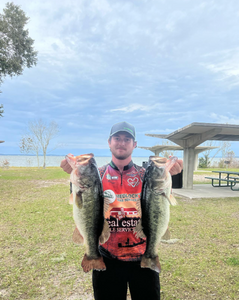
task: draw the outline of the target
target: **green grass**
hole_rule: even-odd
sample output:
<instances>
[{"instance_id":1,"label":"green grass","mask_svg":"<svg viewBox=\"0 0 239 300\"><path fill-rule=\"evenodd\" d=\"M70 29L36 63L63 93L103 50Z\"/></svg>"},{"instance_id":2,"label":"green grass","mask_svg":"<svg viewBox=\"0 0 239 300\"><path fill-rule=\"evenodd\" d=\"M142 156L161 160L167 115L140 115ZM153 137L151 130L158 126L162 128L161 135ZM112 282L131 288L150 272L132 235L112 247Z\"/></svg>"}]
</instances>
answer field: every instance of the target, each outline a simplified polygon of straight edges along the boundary
<instances>
[{"instance_id":1,"label":"green grass","mask_svg":"<svg viewBox=\"0 0 239 300\"><path fill-rule=\"evenodd\" d=\"M228 171L239 172L239 169L237 168L219 168L215 167L217 168L198 168L198 171L217 171L215 170L224 171Z\"/></svg>"},{"instance_id":2,"label":"green grass","mask_svg":"<svg viewBox=\"0 0 239 300\"><path fill-rule=\"evenodd\" d=\"M27 180L25 179L34 180L41 180L60 179L69 178L69 176L67 173L63 172L61 168L51 167L45 168L47 169L32 167L27 168L25 167L12 167L8 169L1 169L0 172L0 179L19 180Z\"/></svg>"},{"instance_id":3,"label":"green grass","mask_svg":"<svg viewBox=\"0 0 239 300\"><path fill-rule=\"evenodd\" d=\"M211 180L210 179L206 179L203 177L218 177L218 173L211 172L214 171L226 171L239 172L239 169L233 168L198 168L198 170L196 171L194 171L194 179L193 183L196 184L211 184ZM224 177L226 177L226 175L222 175L222 179Z\"/></svg>"},{"instance_id":4,"label":"green grass","mask_svg":"<svg viewBox=\"0 0 239 300\"><path fill-rule=\"evenodd\" d=\"M0 299L14 300L19 299L57 299L92 299L91 273L87 274L83 273L80 265L84 252L84 248L74 245L71 239L74 228L74 223L72 217L72 206L68 205L69 191L68 175L59 168L38 169L34 168L11 168L7 170L0 169L0 262ZM162 299L191 299L203 300L208 299L239 299L239 197L224 199L213 199L191 200L178 198L179 205L171 208L170 230L172 239L180 239L176 244L160 244L159 253L162 269L160 276L162 293Z\"/></svg>"}]
</instances>

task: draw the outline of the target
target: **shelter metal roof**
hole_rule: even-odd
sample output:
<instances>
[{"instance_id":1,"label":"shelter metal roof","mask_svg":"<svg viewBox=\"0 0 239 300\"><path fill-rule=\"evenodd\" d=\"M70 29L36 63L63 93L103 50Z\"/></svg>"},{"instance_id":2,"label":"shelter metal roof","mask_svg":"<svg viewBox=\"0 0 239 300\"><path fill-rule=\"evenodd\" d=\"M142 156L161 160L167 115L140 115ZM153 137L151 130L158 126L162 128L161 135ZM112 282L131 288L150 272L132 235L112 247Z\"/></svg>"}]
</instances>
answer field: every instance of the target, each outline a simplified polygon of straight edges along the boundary
<instances>
[{"instance_id":1,"label":"shelter metal roof","mask_svg":"<svg viewBox=\"0 0 239 300\"><path fill-rule=\"evenodd\" d=\"M152 151L161 151L161 152L165 150L172 150L174 151L183 150L184 148L180 146L176 145L154 145L156 146L148 147L141 146L137 147L139 148ZM205 150L215 149L219 147L207 146L198 146L194 149L197 150L200 152L207 151Z\"/></svg>"},{"instance_id":2,"label":"shelter metal roof","mask_svg":"<svg viewBox=\"0 0 239 300\"><path fill-rule=\"evenodd\" d=\"M199 123L195 122L190 124L167 135L165 134L147 134L145 135L155 137L162 138L172 140L183 140L192 138L195 135L203 134L211 131L213 133L212 134L209 139L211 140L226 141L239 141L239 125L224 124L206 123Z\"/></svg>"}]
</instances>

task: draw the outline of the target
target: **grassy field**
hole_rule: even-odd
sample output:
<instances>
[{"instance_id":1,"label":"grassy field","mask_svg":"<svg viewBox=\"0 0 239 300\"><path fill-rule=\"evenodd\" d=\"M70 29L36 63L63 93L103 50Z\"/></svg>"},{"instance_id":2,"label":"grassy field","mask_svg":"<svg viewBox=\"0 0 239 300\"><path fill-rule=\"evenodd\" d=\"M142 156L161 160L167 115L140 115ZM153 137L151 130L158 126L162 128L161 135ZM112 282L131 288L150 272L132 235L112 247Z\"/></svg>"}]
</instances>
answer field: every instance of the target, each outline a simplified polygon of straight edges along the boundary
<instances>
[{"instance_id":1,"label":"grassy field","mask_svg":"<svg viewBox=\"0 0 239 300\"><path fill-rule=\"evenodd\" d=\"M213 173L211 172L215 170L220 171L226 171L239 172L239 169L233 168L221 169L223 168L207 168L203 169L199 168L198 170L194 172L194 184L211 184L211 180L209 179L205 179L205 176L214 177L218 177L218 173ZM222 178L227 176L225 175L226 176L222 176Z\"/></svg>"},{"instance_id":2,"label":"grassy field","mask_svg":"<svg viewBox=\"0 0 239 300\"><path fill-rule=\"evenodd\" d=\"M72 215L72 206L68 205L69 191L69 175L64 173L60 168L48 168L44 170L35 168L11 168L7 170L0 169L0 233L0 299L43 299L61 300L88 299L93 299L91 281L91 273L87 274L83 273L80 264L84 253L84 249L73 244L71 239L74 226ZM161 299L195 299L199 300L216 299L239 299L239 197L224 199L214 199L190 200L178 198L179 205L171 209L170 231L172 239L180 239L176 244L160 243L159 252L162 269L160 276L161 284Z\"/></svg>"}]
</instances>

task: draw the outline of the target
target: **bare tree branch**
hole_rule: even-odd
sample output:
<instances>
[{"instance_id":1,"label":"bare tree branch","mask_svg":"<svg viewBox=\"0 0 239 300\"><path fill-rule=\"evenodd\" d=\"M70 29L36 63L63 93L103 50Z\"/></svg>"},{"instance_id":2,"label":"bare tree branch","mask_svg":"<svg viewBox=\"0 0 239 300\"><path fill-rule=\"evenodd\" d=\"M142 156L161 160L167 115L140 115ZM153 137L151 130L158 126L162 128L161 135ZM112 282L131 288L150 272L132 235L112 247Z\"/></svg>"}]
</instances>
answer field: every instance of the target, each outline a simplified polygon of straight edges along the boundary
<instances>
[{"instance_id":1,"label":"bare tree branch","mask_svg":"<svg viewBox=\"0 0 239 300\"><path fill-rule=\"evenodd\" d=\"M44 159L43 168L47 167L46 166L46 155L49 151L48 152L48 147L51 140L58 134L59 130L58 124L57 123L53 121L48 125L40 119L32 122L29 122L28 126L29 134L23 136L20 142L20 148L22 152L28 153L32 152L32 151L37 154L37 158L40 151L43 153ZM55 150L57 147L56 145Z\"/></svg>"}]
</instances>

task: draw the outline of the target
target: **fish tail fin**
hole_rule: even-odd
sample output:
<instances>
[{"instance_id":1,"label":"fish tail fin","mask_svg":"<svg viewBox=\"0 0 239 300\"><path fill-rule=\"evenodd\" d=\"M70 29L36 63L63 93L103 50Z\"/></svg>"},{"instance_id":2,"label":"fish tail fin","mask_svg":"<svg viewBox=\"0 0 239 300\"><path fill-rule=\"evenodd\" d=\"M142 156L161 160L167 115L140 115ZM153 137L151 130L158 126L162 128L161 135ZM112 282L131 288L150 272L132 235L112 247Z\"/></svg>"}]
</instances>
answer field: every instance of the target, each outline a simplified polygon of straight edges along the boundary
<instances>
[{"instance_id":1,"label":"fish tail fin","mask_svg":"<svg viewBox=\"0 0 239 300\"><path fill-rule=\"evenodd\" d=\"M158 256L157 256L154 258L148 258L144 256L143 255L141 262L141 268L149 268L159 273L160 273L161 269L161 267Z\"/></svg>"},{"instance_id":2,"label":"fish tail fin","mask_svg":"<svg viewBox=\"0 0 239 300\"><path fill-rule=\"evenodd\" d=\"M85 254L81 264L82 267L84 272L86 273L90 271L91 270L95 270L102 271L106 270L106 267L102 257L96 258L97 259L92 259L88 258L86 254Z\"/></svg>"},{"instance_id":3,"label":"fish tail fin","mask_svg":"<svg viewBox=\"0 0 239 300\"><path fill-rule=\"evenodd\" d=\"M74 243L78 245L82 245L84 243L84 239L82 235L80 233L77 227L76 227L73 233L73 234L72 238Z\"/></svg>"},{"instance_id":4,"label":"fish tail fin","mask_svg":"<svg viewBox=\"0 0 239 300\"><path fill-rule=\"evenodd\" d=\"M99 238L99 242L102 244L103 244L109 239L110 235L110 230L108 222L104 219L103 229L101 234Z\"/></svg>"}]
</instances>

